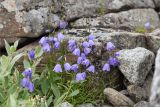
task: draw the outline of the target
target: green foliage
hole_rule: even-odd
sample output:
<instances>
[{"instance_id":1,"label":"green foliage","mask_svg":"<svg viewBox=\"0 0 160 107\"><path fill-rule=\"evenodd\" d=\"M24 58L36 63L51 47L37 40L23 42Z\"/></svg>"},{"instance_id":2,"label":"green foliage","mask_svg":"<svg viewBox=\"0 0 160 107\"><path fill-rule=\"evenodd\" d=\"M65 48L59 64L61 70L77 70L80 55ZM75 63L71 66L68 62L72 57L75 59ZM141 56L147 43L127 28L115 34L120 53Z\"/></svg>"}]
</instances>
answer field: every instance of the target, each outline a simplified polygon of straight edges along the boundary
<instances>
[{"instance_id":1,"label":"green foliage","mask_svg":"<svg viewBox=\"0 0 160 107\"><path fill-rule=\"evenodd\" d=\"M135 32L140 33L146 33L147 31L143 26L139 26L135 28Z\"/></svg>"}]
</instances>

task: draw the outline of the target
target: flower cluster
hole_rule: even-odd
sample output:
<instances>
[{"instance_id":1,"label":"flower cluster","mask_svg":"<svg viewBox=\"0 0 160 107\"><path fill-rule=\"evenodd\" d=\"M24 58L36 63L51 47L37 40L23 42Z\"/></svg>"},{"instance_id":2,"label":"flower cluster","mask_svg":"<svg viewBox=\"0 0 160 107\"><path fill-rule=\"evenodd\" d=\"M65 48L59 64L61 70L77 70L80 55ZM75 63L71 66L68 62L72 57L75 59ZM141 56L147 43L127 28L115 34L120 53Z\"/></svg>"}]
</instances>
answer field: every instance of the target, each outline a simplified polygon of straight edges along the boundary
<instances>
[{"instance_id":1,"label":"flower cluster","mask_svg":"<svg viewBox=\"0 0 160 107\"><path fill-rule=\"evenodd\" d=\"M57 37L42 37L39 42L39 43L42 47L44 52L52 52L52 44L54 48L55 49L57 50L60 49L60 44L63 39L64 39L64 35L61 33L59 33L55 36Z\"/></svg>"},{"instance_id":2,"label":"flower cluster","mask_svg":"<svg viewBox=\"0 0 160 107\"><path fill-rule=\"evenodd\" d=\"M76 56L77 56L77 62L75 64L71 65L67 62L63 65L63 67L59 63L55 65L55 67L53 69L54 72L63 72L62 68L65 68L63 69L68 72L71 71L72 71L78 74L76 74L76 79L77 81L84 80L87 76L87 72L85 72L86 71L93 73L95 72L95 67L92 63L92 62L89 57L89 56L92 52L93 54L95 49L95 44L94 42L95 36L91 34L90 34L87 39L87 41L82 42L80 46L78 46L75 40L69 40L68 42L68 46L69 52L70 50L72 54ZM119 65L119 62L116 57L119 56L119 52L115 52L114 55L114 57L110 57L108 61L109 62L105 64L102 69L104 71L108 71L109 73L111 66L115 67ZM115 50L115 46L112 42L108 42L106 46L106 51L110 52L111 51ZM86 69L86 70L83 72L79 73L78 70L82 65L84 69L85 67Z\"/></svg>"},{"instance_id":3,"label":"flower cluster","mask_svg":"<svg viewBox=\"0 0 160 107\"><path fill-rule=\"evenodd\" d=\"M119 65L119 62L117 58L115 57L117 57L121 54L119 52L115 52L113 57L110 56L109 61L108 59L108 63L104 64L103 69L101 70L109 72L111 69L110 68L111 66L115 67ZM115 46L112 42L108 42L106 45L106 49L105 47L106 51L110 52L114 50L115 50Z\"/></svg>"},{"instance_id":4,"label":"flower cluster","mask_svg":"<svg viewBox=\"0 0 160 107\"><path fill-rule=\"evenodd\" d=\"M32 75L32 70L33 69L29 68L25 70L24 70L22 74L23 74L24 77L21 82L21 86L26 88L31 92L35 91L34 90L34 85L31 81Z\"/></svg>"}]
</instances>

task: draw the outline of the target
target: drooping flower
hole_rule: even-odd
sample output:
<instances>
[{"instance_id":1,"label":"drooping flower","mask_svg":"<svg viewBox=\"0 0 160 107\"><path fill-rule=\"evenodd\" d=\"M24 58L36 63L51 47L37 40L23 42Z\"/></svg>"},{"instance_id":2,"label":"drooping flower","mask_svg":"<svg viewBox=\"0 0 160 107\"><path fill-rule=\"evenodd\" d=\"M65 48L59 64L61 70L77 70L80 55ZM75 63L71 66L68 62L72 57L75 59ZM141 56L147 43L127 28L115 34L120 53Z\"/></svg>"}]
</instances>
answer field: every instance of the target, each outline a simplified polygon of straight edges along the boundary
<instances>
[{"instance_id":1,"label":"drooping flower","mask_svg":"<svg viewBox=\"0 0 160 107\"><path fill-rule=\"evenodd\" d=\"M24 78L28 78L31 79L32 77L32 69L30 68L27 69L22 72L22 74L26 77Z\"/></svg>"},{"instance_id":2,"label":"drooping flower","mask_svg":"<svg viewBox=\"0 0 160 107\"><path fill-rule=\"evenodd\" d=\"M77 64L81 64L82 60L83 61L82 57L78 57L77 62Z\"/></svg>"},{"instance_id":3,"label":"drooping flower","mask_svg":"<svg viewBox=\"0 0 160 107\"><path fill-rule=\"evenodd\" d=\"M58 33L57 36L57 38L59 42L63 40L64 39L64 35L62 33Z\"/></svg>"},{"instance_id":4,"label":"drooping flower","mask_svg":"<svg viewBox=\"0 0 160 107\"><path fill-rule=\"evenodd\" d=\"M90 63L89 59L84 59L86 60L82 61L82 65L85 65L87 68L90 64Z\"/></svg>"},{"instance_id":5,"label":"drooping flower","mask_svg":"<svg viewBox=\"0 0 160 107\"><path fill-rule=\"evenodd\" d=\"M94 73L95 71L95 66L94 65L90 65L87 69L89 71Z\"/></svg>"},{"instance_id":6,"label":"drooping flower","mask_svg":"<svg viewBox=\"0 0 160 107\"><path fill-rule=\"evenodd\" d=\"M80 81L85 80L86 76L86 73L84 72L82 73L77 73L76 76L76 81Z\"/></svg>"},{"instance_id":7,"label":"drooping flower","mask_svg":"<svg viewBox=\"0 0 160 107\"><path fill-rule=\"evenodd\" d=\"M148 23L145 23L144 27L146 27L144 28L148 30L151 29L151 26L150 22L146 22Z\"/></svg>"},{"instance_id":8,"label":"drooping flower","mask_svg":"<svg viewBox=\"0 0 160 107\"><path fill-rule=\"evenodd\" d=\"M59 27L61 29L66 28L68 24L66 21L60 20Z\"/></svg>"},{"instance_id":9,"label":"drooping flower","mask_svg":"<svg viewBox=\"0 0 160 107\"><path fill-rule=\"evenodd\" d=\"M85 42L82 43L82 45L84 48L88 48L89 47L89 43L85 41Z\"/></svg>"},{"instance_id":10,"label":"drooping flower","mask_svg":"<svg viewBox=\"0 0 160 107\"><path fill-rule=\"evenodd\" d=\"M106 50L109 51L110 51L115 49L115 45L111 42L108 42L106 46Z\"/></svg>"},{"instance_id":11,"label":"drooping flower","mask_svg":"<svg viewBox=\"0 0 160 107\"><path fill-rule=\"evenodd\" d=\"M21 86L24 87L28 87L30 82L29 79L30 78L23 78L21 82Z\"/></svg>"},{"instance_id":12,"label":"drooping flower","mask_svg":"<svg viewBox=\"0 0 160 107\"><path fill-rule=\"evenodd\" d=\"M34 90L34 84L31 82L29 82L29 86L27 87L30 92L33 92Z\"/></svg>"},{"instance_id":13,"label":"drooping flower","mask_svg":"<svg viewBox=\"0 0 160 107\"><path fill-rule=\"evenodd\" d=\"M42 47L44 52L51 52L52 50L51 46L47 43L46 43L42 46L44 47Z\"/></svg>"},{"instance_id":14,"label":"drooping flower","mask_svg":"<svg viewBox=\"0 0 160 107\"><path fill-rule=\"evenodd\" d=\"M74 40L69 40L68 42L68 46L69 50L74 51L76 48L76 41Z\"/></svg>"},{"instance_id":15,"label":"drooping flower","mask_svg":"<svg viewBox=\"0 0 160 107\"><path fill-rule=\"evenodd\" d=\"M53 70L53 71L58 72L62 72L62 69L60 64L56 64Z\"/></svg>"},{"instance_id":16,"label":"drooping flower","mask_svg":"<svg viewBox=\"0 0 160 107\"><path fill-rule=\"evenodd\" d=\"M48 38L46 37L42 37L39 42L41 45L46 45L44 44L48 43Z\"/></svg>"},{"instance_id":17,"label":"drooping flower","mask_svg":"<svg viewBox=\"0 0 160 107\"><path fill-rule=\"evenodd\" d=\"M65 63L64 65L64 69L67 71L70 71L71 69L71 65L69 63Z\"/></svg>"},{"instance_id":18,"label":"drooping flower","mask_svg":"<svg viewBox=\"0 0 160 107\"><path fill-rule=\"evenodd\" d=\"M95 38L96 37L92 34L91 33L88 37L88 40L94 40Z\"/></svg>"},{"instance_id":19,"label":"drooping flower","mask_svg":"<svg viewBox=\"0 0 160 107\"><path fill-rule=\"evenodd\" d=\"M58 50L59 48L60 50L60 42L58 40L56 43L55 41L54 48Z\"/></svg>"},{"instance_id":20,"label":"drooping flower","mask_svg":"<svg viewBox=\"0 0 160 107\"><path fill-rule=\"evenodd\" d=\"M49 41L54 44L57 40L57 38L51 37L49 37Z\"/></svg>"},{"instance_id":21,"label":"drooping flower","mask_svg":"<svg viewBox=\"0 0 160 107\"><path fill-rule=\"evenodd\" d=\"M31 58L31 60L35 58L35 54L34 50L32 50L28 52L28 56L30 60Z\"/></svg>"},{"instance_id":22,"label":"drooping flower","mask_svg":"<svg viewBox=\"0 0 160 107\"><path fill-rule=\"evenodd\" d=\"M115 52L114 55L116 57L120 56L120 52Z\"/></svg>"},{"instance_id":23,"label":"drooping flower","mask_svg":"<svg viewBox=\"0 0 160 107\"><path fill-rule=\"evenodd\" d=\"M111 57L109 59L109 64L114 67L118 66L119 65L119 61L115 58Z\"/></svg>"},{"instance_id":24,"label":"drooping flower","mask_svg":"<svg viewBox=\"0 0 160 107\"><path fill-rule=\"evenodd\" d=\"M86 57L85 53L81 53L81 56L83 60L87 58Z\"/></svg>"},{"instance_id":25,"label":"drooping flower","mask_svg":"<svg viewBox=\"0 0 160 107\"><path fill-rule=\"evenodd\" d=\"M71 47L75 45L76 45L76 41L74 40L69 40L68 42L68 46Z\"/></svg>"},{"instance_id":26,"label":"drooping flower","mask_svg":"<svg viewBox=\"0 0 160 107\"><path fill-rule=\"evenodd\" d=\"M84 52L86 56L87 55L91 52L91 49L89 48L84 48Z\"/></svg>"},{"instance_id":27,"label":"drooping flower","mask_svg":"<svg viewBox=\"0 0 160 107\"><path fill-rule=\"evenodd\" d=\"M30 78L23 78L21 82L21 86L28 89L31 93L32 92L34 91L34 84L28 79Z\"/></svg>"},{"instance_id":28,"label":"drooping flower","mask_svg":"<svg viewBox=\"0 0 160 107\"><path fill-rule=\"evenodd\" d=\"M71 71L72 70L75 72L79 71L78 70L78 65L77 64L73 64L71 67Z\"/></svg>"},{"instance_id":29,"label":"drooping flower","mask_svg":"<svg viewBox=\"0 0 160 107\"><path fill-rule=\"evenodd\" d=\"M94 46L96 44L92 41L94 40L89 40L88 42L90 47Z\"/></svg>"},{"instance_id":30,"label":"drooping flower","mask_svg":"<svg viewBox=\"0 0 160 107\"><path fill-rule=\"evenodd\" d=\"M108 71L109 73L110 69L110 65L107 63L104 65L102 70L104 71Z\"/></svg>"},{"instance_id":31,"label":"drooping flower","mask_svg":"<svg viewBox=\"0 0 160 107\"><path fill-rule=\"evenodd\" d=\"M76 48L73 52L74 55L80 56L80 49L78 48Z\"/></svg>"}]
</instances>

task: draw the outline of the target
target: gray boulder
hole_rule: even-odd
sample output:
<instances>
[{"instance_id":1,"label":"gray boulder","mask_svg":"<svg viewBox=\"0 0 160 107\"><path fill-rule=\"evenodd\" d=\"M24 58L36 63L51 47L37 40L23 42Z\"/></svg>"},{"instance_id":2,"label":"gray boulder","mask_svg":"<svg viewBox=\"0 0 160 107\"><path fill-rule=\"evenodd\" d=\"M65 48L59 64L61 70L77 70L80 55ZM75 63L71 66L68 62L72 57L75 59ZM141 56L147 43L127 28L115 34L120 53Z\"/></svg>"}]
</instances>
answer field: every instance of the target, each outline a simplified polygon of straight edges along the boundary
<instances>
[{"instance_id":1,"label":"gray boulder","mask_svg":"<svg viewBox=\"0 0 160 107\"><path fill-rule=\"evenodd\" d=\"M150 22L152 27L154 28L158 27L159 23L159 18L158 13L154 12L156 11L152 9L132 9L132 10L120 12L118 13L110 13L103 16L98 17L94 18L82 18L75 21L72 26L75 27L85 27L89 26L104 27L112 28L125 29L132 30L138 27L143 27L145 23L149 21ZM150 13L150 15L147 14Z\"/></svg>"},{"instance_id":2,"label":"gray boulder","mask_svg":"<svg viewBox=\"0 0 160 107\"><path fill-rule=\"evenodd\" d=\"M146 92L143 87L142 89L140 86L135 85L131 85L127 87L128 92L130 97L133 101L138 102L144 100L148 99L147 98Z\"/></svg>"},{"instance_id":3,"label":"gray boulder","mask_svg":"<svg viewBox=\"0 0 160 107\"><path fill-rule=\"evenodd\" d=\"M141 101L137 103L133 106L136 107L151 107L149 103L145 101Z\"/></svg>"},{"instance_id":4,"label":"gray boulder","mask_svg":"<svg viewBox=\"0 0 160 107\"><path fill-rule=\"evenodd\" d=\"M75 107L73 105L67 102L63 102L61 105L61 107Z\"/></svg>"},{"instance_id":5,"label":"gray boulder","mask_svg":"<svg viewBox=\"0 0 160 107\"><path fill-rule=\"evenodd\" d=\"M138 47L134 49L125 49L120 51L120 56L118 58L120 62L119 70L120 68L120 70L129 82L135 84L140 85L144 83L144 79L145 80L147 75L151 69L154 61L154 53L146 49L141 47Z\"/></svg>"},{"instance_id":6,"label":"gray boulder","mask_svg":"<svg viewBox=\"0 0 160 107\"><path fill-rule=\"evenodd\" d=\"M104 90L104 94L105 94L108 101L116 107L124 107L124 106L128 107L132 107L134 104L134 102L129 98L115 90L111 88L107 88Z\"/></svg>"},{"instance_id":7,"label":"gray boulder","mask_svg":"<svg viewBox=\"0 0 160 107\"><path fill-rule=\"evenodd\" d=\"M151 90L150 101L151 102L153 103L154 107L159 107L160 105L160 48L157 53L156 59L155 62L155 69L153 78Z\"/></svg>"}]
</instances>

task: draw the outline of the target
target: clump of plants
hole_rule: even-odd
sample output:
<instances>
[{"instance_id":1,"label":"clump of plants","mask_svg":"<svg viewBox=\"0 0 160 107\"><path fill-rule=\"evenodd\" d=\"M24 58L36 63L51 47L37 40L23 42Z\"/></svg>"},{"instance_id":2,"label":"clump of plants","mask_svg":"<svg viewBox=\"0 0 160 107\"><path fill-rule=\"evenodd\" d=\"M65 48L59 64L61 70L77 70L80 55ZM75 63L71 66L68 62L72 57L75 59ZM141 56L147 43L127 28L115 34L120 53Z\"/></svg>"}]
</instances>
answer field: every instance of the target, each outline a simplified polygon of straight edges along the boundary
<instances>
[{"instance_id":1,"label":"clump of plants","mask_svg":"<svg viewBox=\"0 0 160 107\"><path fill-rule=\"evenodd\" d=\"M67 101L75 105L78 105L84 103L91 103L95 104L103 101L104 97L103 95L103 91L106 86L105 82L106 76L104 76L112 72L113 72L115 67L119 66L119 62L116 57L119 56L119 52L116 51L115 45L111 42L106 43L104 47L105 52L108 56L108 60L105 64L100 66L101 70L95 67L95 63L97 60L96 55L97 49L96 45L94 41L96 37L91 33L86 39L86 40L81 43L77 42L76 40L72 40L66 41L63 32L60 32L56 34L50 34L49 37L42 37L39 42L39 46L34 50L30 50L29 52L25 53L17 54L13 59L12 51L15 56L15 52L18 42L15 43L15 45L10 47L6 41L8 56L3 55L0 59L0 70L1 76L5 75L1 81L0 89L4 91L0 91L0 105L15 105L9 107L17 107L22 105L26 107L48 107L52 106L56 107L60 107L63 102ZM16 61L23 56L25 56L23 62L24 67L25 71L18 71L15 66L13 66ZM40 63L44 56L49 56L48 63L44 68L40 70L36 69L38 64ZM60 21L60 28L63 30L67 25L65 21ZM10 67L6 66L8 63ZM70 60L72 58L75 60ZM9 63L13 61L13 63Z\"/></svg>"}]
</instances>

